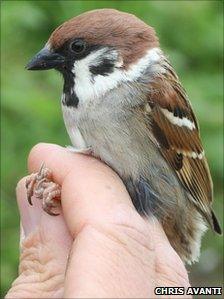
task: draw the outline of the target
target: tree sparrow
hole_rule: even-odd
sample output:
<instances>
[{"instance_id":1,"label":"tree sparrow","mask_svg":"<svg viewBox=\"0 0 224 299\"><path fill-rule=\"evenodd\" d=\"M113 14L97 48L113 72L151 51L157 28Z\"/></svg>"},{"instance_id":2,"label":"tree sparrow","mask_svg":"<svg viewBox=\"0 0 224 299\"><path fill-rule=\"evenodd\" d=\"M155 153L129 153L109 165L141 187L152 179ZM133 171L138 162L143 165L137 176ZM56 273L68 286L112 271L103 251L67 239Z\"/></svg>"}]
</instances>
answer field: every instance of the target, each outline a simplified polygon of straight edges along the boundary
<instances>
[{"instance_id":1,"label":"tree sparrow","mask_svg":"<svg viewBox=\"0 0 224 299\"><path fill-rule=\"evenodd\" d=\"M221 234L221 229L211 206L213 195L212 181L199 134L199 127L186 93L169 61L160 48L154 29L133 15L112 9L101 9L84 13L64 23L53 32L45 46L27 65L27 70L42 70L55 69L63 75L64 83L61 103L65 124L72 143L76 150L89 153L99 158L115 170L124 182L136 209L141 215L148 216L153 215L160 221L171 244L184 262L190 263L198 260L202 233L205 231L207 223L216 233ZM55 197L60 197L60 187L51 181L50 172L42 167L39 173L31 176L27 183L29 202L33 194L42 199L45 210L51 215Z\"/></svg>"}]
</instances>

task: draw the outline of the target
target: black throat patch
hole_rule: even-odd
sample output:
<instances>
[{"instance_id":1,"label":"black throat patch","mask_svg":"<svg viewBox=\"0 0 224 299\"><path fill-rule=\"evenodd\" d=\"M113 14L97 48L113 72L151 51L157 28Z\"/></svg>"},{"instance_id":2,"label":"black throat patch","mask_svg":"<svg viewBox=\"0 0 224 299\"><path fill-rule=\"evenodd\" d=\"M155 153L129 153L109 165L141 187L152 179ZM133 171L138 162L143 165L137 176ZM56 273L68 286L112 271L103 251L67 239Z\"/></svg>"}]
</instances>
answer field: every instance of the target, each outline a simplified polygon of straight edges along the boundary
<instances>
[{"instance_id":1,"label":"black throat patch","mask_svg":"<svg viewBox=\"0 0 224 299\"><path fill-rule=\"evenodd\" d=\"M71 107L77 108L78 106L79 100L75 92L71 92L73 93L64 93L64 97L62 101L62 104L66 106Z\"/></svg>"},{"instance_id":2,"label":"black throat patch","mask_svg":"<svg viewBox=\"0 0 224 299\"><path fill-rule=\"evenodd\" d=\"M73 73L69 72L64 72L63 75L64 79L64 83L63 92L64 96L62 98L62 104L66 106L71 107L77 108L78 106L79 100L74 90L74 84L75 84L74 80L75 76Z\"/></svg>"}]
</instances>

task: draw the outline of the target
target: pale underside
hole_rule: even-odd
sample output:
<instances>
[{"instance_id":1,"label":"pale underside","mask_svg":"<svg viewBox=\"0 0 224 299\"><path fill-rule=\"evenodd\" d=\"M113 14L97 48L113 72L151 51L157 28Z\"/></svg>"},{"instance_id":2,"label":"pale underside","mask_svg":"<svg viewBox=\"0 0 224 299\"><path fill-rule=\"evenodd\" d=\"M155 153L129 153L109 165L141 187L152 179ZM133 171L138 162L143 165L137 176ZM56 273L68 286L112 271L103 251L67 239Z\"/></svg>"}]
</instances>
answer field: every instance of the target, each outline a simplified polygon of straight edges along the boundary
<instances>
[{"instance_id":1,"label":"pale underside","mask_svg":"<svg viewBox=\"0 0 224 299\"><path fill-rule=\"evenodd\" d=\"M96 76L93 81L87 64L97 60L97 53L74 64L75 79L74 90L79 100L78 108L62 105L64 119L68 133L74 147L82 149L91 147L93 155L98 157L112 167L126 183L130 178L134 182L147 178L148 190L144 189L144 193L150 191L153 197L153 204L149 201L144 208L148 214L151 209L162 222L168 219L171 225L165 230L173 246L184 260L189 262L197 260L199 253L201 236L205 228L202 218L194 208L192 196L184 189L178 177L164 158L159 150L160 144L148 127L151 121L151 108L148 103L147 97L153 77L166 72L161 63L162 53L160 49L155 48L150 50L137 64L126 71L120 70L121 62L113 73L107 76ZM193 120L186 117L179 118L164 108L160 110L169 123L191 130L196 130L196 125ZM203 158L204 152L193 150L180 153L187 157L199 160ZM189 240L185 240L183 236L189 228L195 231L192 236L186 236ZM138 111L138 107L143 107L148 115L146 122L142 117L142 111ZM183 231L177 231L174 239L172 226L176 228L183 227ZM138 79L142 76L149 85ZM179 245L185 241L187 245Z\"/></svg>"}]
</instances>

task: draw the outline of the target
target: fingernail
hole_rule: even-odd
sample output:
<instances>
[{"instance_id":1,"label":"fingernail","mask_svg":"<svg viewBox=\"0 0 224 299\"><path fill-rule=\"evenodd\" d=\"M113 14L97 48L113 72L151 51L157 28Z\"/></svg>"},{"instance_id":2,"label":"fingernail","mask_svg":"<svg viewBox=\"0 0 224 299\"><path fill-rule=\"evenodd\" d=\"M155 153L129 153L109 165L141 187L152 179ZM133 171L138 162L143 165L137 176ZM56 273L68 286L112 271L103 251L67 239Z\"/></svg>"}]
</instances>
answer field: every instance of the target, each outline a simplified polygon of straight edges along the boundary
<instances>
[{"instance_id":1,"label":"fingernail","mask_svg":"<svg viewBox=\"0 0 224 299\"><path fill-rule=\"evenodd\" d=\"M42 212L41 208L41 204L39 200L35 198L32 199L33 205L31 206L28 202L27 198L27 194L25 184L26 178L22 178L24 179L20 180L16 188L17 200L18 205L21 219L21 228L22 226L21 234L23 234L22 238L24 239L26 237L31 233L35 231L40 223L40 220Z\"/></svg>"}]
</instances>

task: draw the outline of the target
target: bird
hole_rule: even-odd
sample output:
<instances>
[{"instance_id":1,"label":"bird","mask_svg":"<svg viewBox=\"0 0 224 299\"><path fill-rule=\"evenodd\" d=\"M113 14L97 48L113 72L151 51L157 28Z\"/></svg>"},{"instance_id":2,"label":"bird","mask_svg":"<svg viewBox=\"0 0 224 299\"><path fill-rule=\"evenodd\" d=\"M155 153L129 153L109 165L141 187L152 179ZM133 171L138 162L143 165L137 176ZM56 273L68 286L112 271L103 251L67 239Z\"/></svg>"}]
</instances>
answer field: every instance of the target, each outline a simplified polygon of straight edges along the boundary
<instances>
[{"instance_id":1,"label":"bird","mask_svg":"<svg viewBox=\"0 0 224 299\"><path fill-rule=\"evenodd\" d=\"M54 30L43 49L34 56L25 68L29 70L45 70L54 69L61 74L64 82L61 103L64 122L72 144L72 151L91 155L101 160L112 168L121 178L138 213L144 217L156 217L161 224L172 246L184 263L190 264L199 260L201 239L208 226L216 233L222 234L220 225L212 209L213 193L213 184L200 137L199 125L186 92L168 58L162 50L155 29L132 14L106 8L86 12L67 21ZM41 170L27 181L29 203L33 194L42 197L44 209L50 214L54 215L50 209L55 208L54 197L60 197L60 187L52 182L49 171L44 171L43 164ZM51 192L42 193L37 190L43 182L42 191L49 185Z\"/></svg>"}]
</instances>

